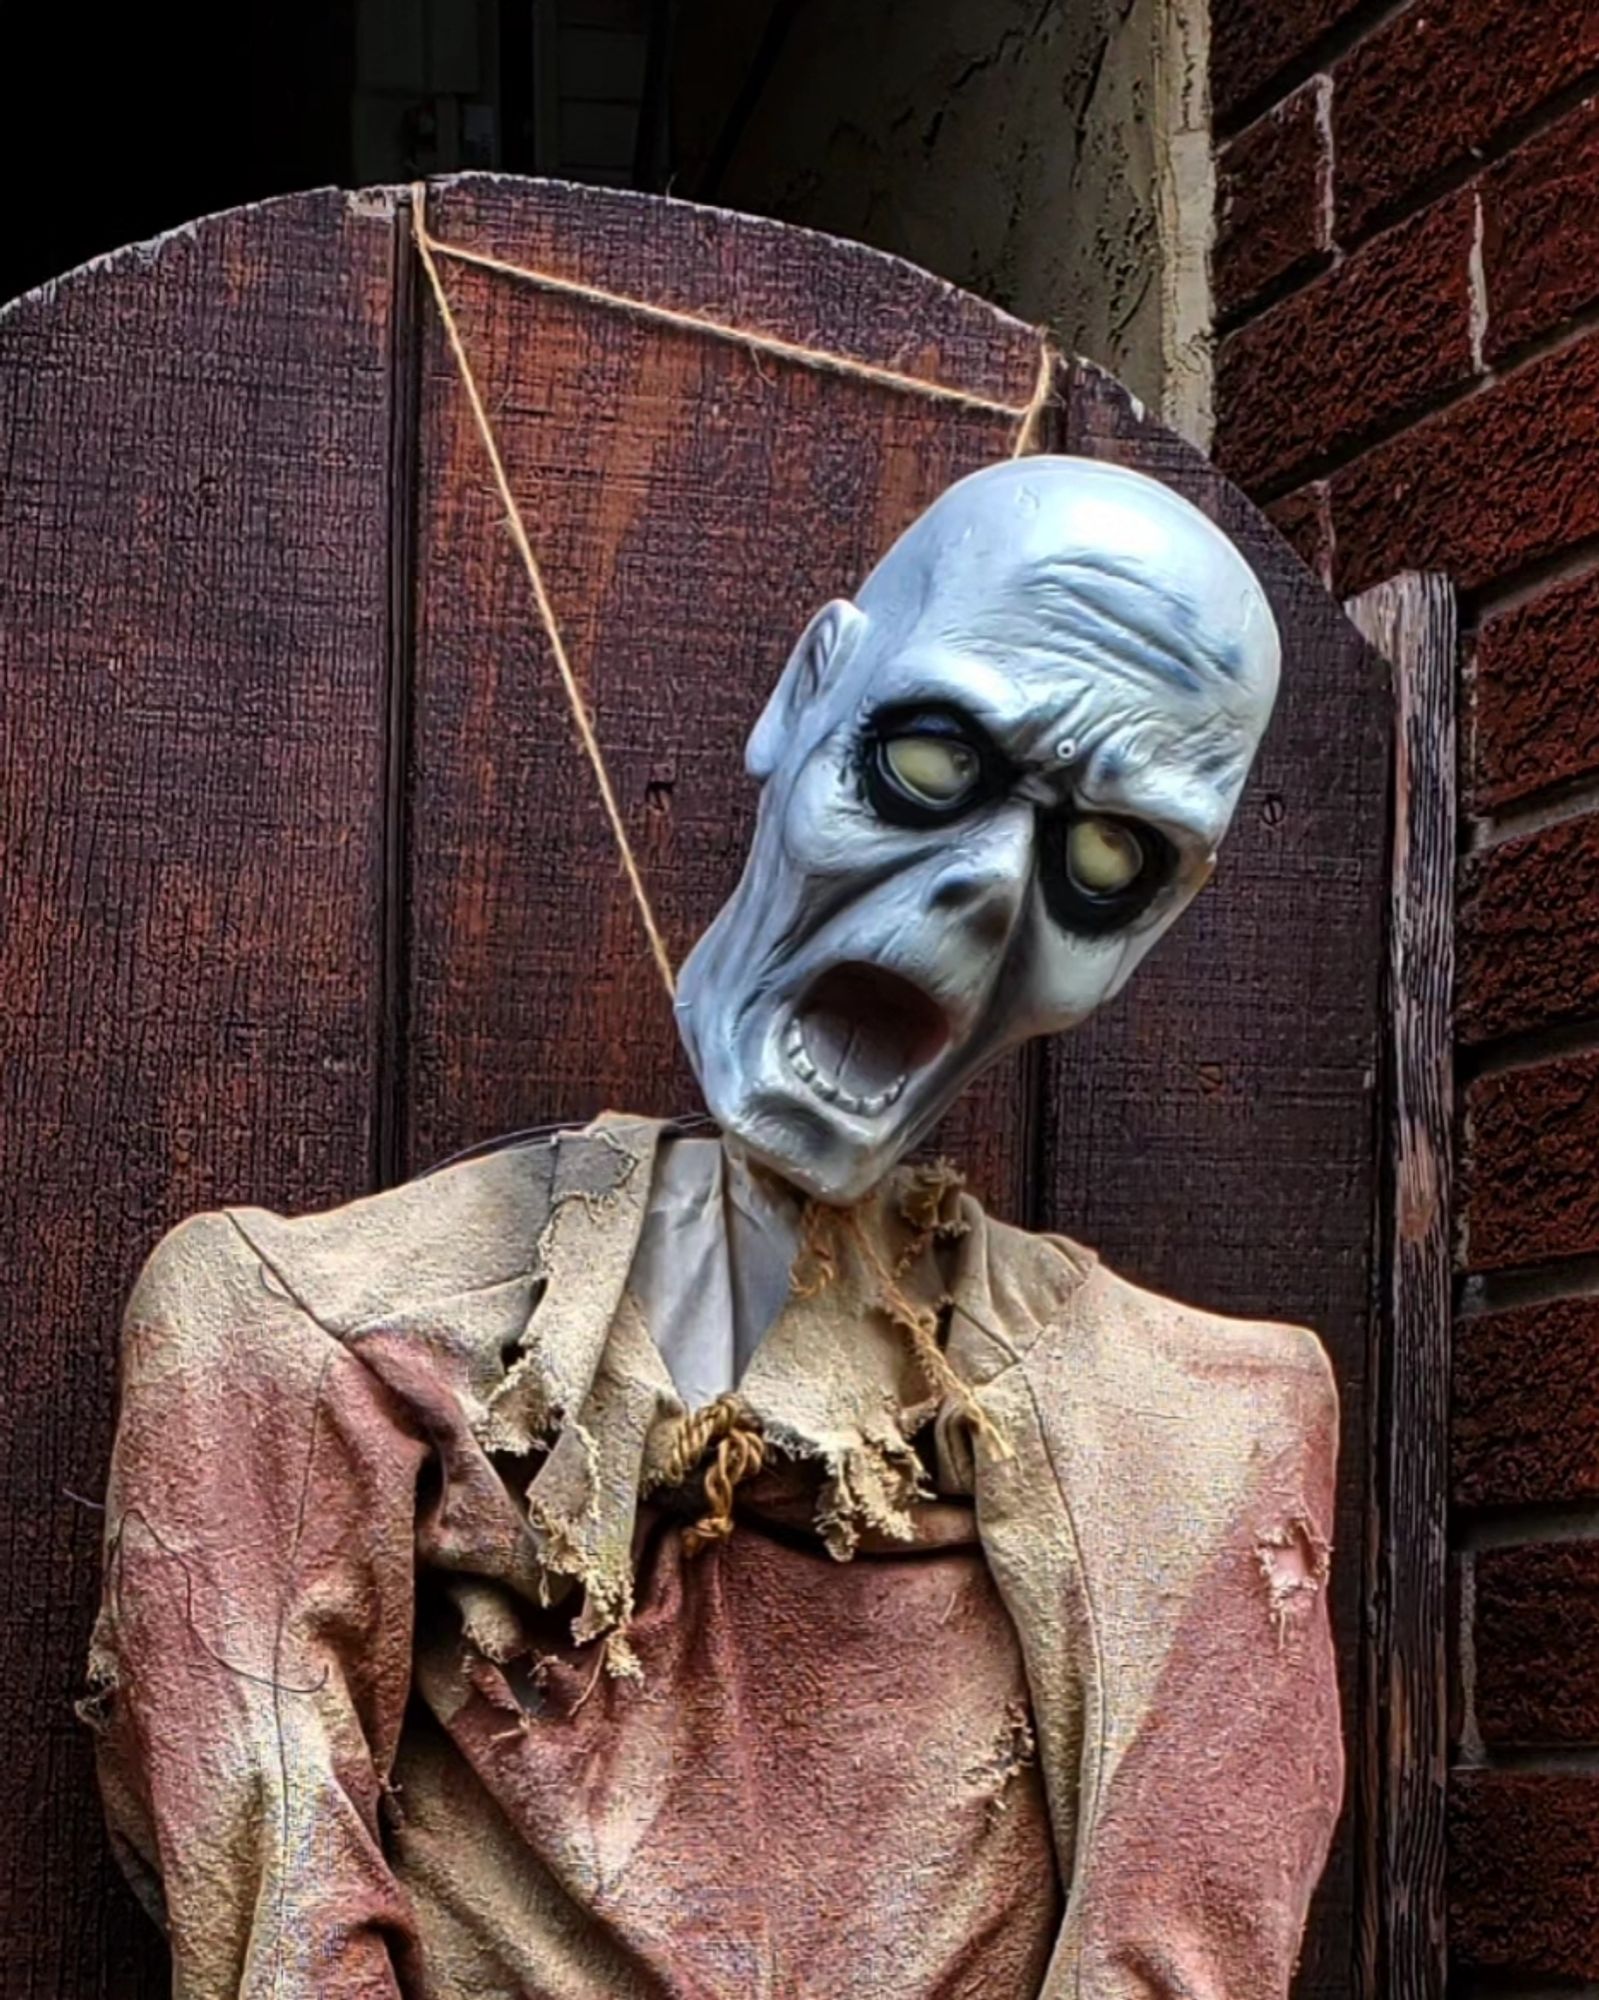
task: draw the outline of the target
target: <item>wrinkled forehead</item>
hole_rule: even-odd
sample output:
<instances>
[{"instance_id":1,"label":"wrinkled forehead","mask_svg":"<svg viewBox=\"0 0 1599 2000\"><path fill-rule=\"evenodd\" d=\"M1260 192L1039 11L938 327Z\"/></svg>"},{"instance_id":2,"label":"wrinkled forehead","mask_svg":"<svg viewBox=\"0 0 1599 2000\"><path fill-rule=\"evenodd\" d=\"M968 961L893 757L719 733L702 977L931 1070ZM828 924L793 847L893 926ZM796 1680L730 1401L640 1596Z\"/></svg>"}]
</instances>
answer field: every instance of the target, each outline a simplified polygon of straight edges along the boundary
<instances>
[{"instance_id":1,"label":"wrinkled forehead","mask_svg":"<svg viewBox=\"0 0 1599 2000\"><path fill-rule=\"evenodd\" d=\"M1099 657L1128 675L1247 708L1272 700L1279 667L1275 623L1258 580L1233 543L1197 509L1160 483L1124 468L1053 455L988 467L951 487L907 529L865 580L857 597L861 611L908 639L914 633L1003 657L1020 650Z\"/></svg>"},{"instance_id":2,"label":"wrinkled forehead","mask_svg":"<svg viewBox=\"0 0 1599 2000\"><path fill-rule=\"evenodd\" d=\"M1043 458L988 469L954 487L907 531L863 585L857 602L869 621L861 666L872 700L952 700L970 709L1021 763L1047 762L1055 743L1068 742L1084 772L1081 790L1100 802L1191 826L1196 838L1217 837L1227 821L1270 713L1278 676L1277 628L1258 581L1231 541L1178 495L1142 475L1073 459Z\"/></svg>"}]
</instances>

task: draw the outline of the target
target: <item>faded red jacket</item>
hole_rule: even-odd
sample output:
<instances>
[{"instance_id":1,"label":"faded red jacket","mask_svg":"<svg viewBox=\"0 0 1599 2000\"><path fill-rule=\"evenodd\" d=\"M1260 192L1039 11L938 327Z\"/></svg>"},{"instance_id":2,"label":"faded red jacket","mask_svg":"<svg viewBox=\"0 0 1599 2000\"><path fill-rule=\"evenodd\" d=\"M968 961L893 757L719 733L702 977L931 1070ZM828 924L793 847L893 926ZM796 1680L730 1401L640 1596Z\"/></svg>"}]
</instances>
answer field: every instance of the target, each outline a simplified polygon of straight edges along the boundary
<instances>
[{"instance_id":1,"label":"faded red jacket","mask_svg":"<svg viewBox=\"0 0 1599 2000\"><path fill-rule=\"evenodd\" d=\"M683 1409L626 1285L650 1187L656 1125L615 1117L552 1141L515 1146L329 1214L290 1220L249 1208L196 1217L157 1248L126 1312L120 1425L108 1501L105 1595L89 1670L103 1788L120 1856L168 1928L185 2000L499 1993L433 1950L426 1873L395 1835L386 1800L421 1674L436 1712L478 1661L504 1656L521 1607L568 1597L576 1632L627 1674L635 1511L663 1469ZM1041 1993L1049 2000L1262 2000L1285 1993L1340 1801L1342 1764L1325 1586L1336 1433L1335 1395L1323 1351L1309 1332L1215 1317L1135 1289L1072 1243L1000 1226L962 1195L902 1279L946 1306L948 1359L973 1390L986 1424L947 1405L936 1414L938 1489L973 1495L983 1551L1021 1642L1066 1911ZM925 1381L875 1290L911 1235L891 1186L866 1218L880 1254L840 1260L829 1282L793 1300L754 1358L740 1391L771 1443L822 1472L820 1526L841 1561L863 1531L900 1534L926 1483L910 1434L930 1417ZM505 1933L550 1993L596 2000L611 1991L565 1898L503 1888L503 1829L483 1828L481 1906L452 1912L453 1935ZM418 1572L444 1579L460 1618L447 1657L413 1657ZM405 1779L413 1807L451 1787L448 1761L428 1756Z\"/></svg>"}]
</instances>

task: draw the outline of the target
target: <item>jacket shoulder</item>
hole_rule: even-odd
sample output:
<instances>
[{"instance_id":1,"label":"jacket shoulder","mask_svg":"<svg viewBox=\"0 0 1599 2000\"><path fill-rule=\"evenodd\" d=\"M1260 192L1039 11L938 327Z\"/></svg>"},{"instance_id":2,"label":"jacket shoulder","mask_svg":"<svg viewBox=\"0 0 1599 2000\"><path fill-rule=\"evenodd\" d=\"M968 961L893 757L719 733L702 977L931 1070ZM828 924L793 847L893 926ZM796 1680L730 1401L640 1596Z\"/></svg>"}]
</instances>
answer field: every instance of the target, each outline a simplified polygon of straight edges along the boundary
<instances>
[{"instance_id":1,"label":"jacket shoulder","mask_svg":"<svg viewBox=\"0 0 1599 2000\"><path fill-rule=\"evenodd\" d=\"M985 1217L991 1268L1001 1271L1020 1316L1040 1329L1033 1349L1042 1364L1054 1353L1068 1352L1077 1364L1102 1343L1110 1350L1142 1357L1142 1365L1219 1381L1265 1376L1332 1388L1331 1364L1317 1334L1300 1324L1233 1317L1183 1302L1136 1283L1106 1266L1092 1250L1060 1234L1026 1230Z\"/></svg>"},{"instance_id":2,"label":"jacket shoulder","mask_svg":"<svg viewBox=\"0 0 1599 2000\"><path fill-rule=\"evenodd\" d=\"M1092 1307L1125 1329L1126 1336L1172 1366L1210 1378L1259 1373L1318 1379L1331 1375L1325 1348L1313 1330L1298 1323L1231 1316L1169 1297L1098 1265L1093 1275L1098 1296L1091 1301Z\"/></svg>"},{"instance_id":3,"label":"jacket shoulder","mask_svg":"<svg viewBox=\"0 0 1599 2000\"><path fill-rule=\"evenodd\" d=\"M298 1304L328 1331L342 1336L382 1319L410 1317L433 1302L533 1281L547 1221L562 1200L606 1201L621 1193L638 1174L642 1156L628 1144L628 1126L617 1124L508 1143L393 1188L329 1210L291 1217L254 1207L232 1207L191 1217L164 1236L144 1268L129 1304L129 1318L244 1266Z\"/></svg>"},{"instance_id":4,"label":"jacket shoulder","mask_svg":"<svg viewBox=\"0 0 1599 2000\"><path fill-rule=\"evenodd\" d=\"M630 1195L640 1199L648 1180L647 1149L631 1145L629 1128L619 1121L505 1145L327 1213L288 1219L255 1208L228 1211L241 1233L326 1328L344 1336L371 1322L408 1317L436 1302L511 1286L529 1288L539 1268L546 1227L555 1209L570 1200L600 1205Z\"/></svg>"},{"instance_id":5,"label":"jacket shoulder","mask_svg":"<svg viewBox=\"0 0 1599 2000\"><path fill-rule=\"evenodd\" d=\"M1157 1411L1195 1431L1216 1430L1237 1438L1240 1448L1265 1449L1310 1436L1335 1437L1337 1424L1337 1390L1329 1357L1317 1334L1302 1325L1229 1316L1166 1297L1096 1264L1074 1296L1072 1310L1040 1339L1033 1352L1035 1371L1052 1392L1081 1404L1090 1400Z\"/></svg>"}]
</instances>

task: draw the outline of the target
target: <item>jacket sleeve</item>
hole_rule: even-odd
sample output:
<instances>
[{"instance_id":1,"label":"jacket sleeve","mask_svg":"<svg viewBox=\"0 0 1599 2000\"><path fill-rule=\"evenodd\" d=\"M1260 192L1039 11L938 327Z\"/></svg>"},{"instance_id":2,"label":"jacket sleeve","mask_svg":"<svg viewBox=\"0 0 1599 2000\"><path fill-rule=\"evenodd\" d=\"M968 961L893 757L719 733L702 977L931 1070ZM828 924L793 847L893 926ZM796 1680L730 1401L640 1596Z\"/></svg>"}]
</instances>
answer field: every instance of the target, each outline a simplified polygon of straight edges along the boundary
<instances>
[{"instance_id":1,"label":"jacket sleeve","mask_svg":"<svg viewBox=\"0 0 1599 2000\"><path fill-rule=\"evenodd\" d=\"M410 1685L415 1491L425 1449L389 1392L306 1312L225 1214L187 1222L160 1245L138 1283L123 1325L121 1408L107 1506L104 1593L91 1656L88 1716L97 1731L100 1779L118 1855L170 1933L176 1991L190 2000L387 2000L419 1990L411 1915L383 1857L379 1818Z\"/></svg>"},{"instance_id":2,"label":"jacket sleeve","mask_svg":"<svg viewBox=\"0 0 1599 2000\"><path fill-rule=\"evenodd\" d=\"M1093 1565L1101 1702L1083 1774L1082 1836L1056 1990L1080 2000L1284 2000L1292 1983L1311 1895L1322 1870L1342 1798L1343 1764L1336 1672L1327 1594L1337 1423L1331 1375L1317 1342L1293 1329L1270 1329L1283 1343L1280 1362L1220 1371L1198 1420L1216 1440L1210 1477L1196 1477L1187 1509L1177 1488L1166 1490L1173 1509ZM1162 1541L1184 1554L1161 1572Z\"/></svg>"}]
</instances>

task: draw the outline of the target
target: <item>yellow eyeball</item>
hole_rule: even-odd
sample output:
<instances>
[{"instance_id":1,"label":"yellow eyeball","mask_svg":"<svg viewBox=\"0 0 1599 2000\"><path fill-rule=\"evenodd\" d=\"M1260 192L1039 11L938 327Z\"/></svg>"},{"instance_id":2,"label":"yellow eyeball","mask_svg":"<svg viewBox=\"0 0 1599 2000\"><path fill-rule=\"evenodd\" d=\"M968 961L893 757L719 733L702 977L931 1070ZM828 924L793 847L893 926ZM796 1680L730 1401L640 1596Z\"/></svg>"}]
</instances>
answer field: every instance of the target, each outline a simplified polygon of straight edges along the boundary
<instances>
[{"instance_id":1,"label":"yellow eyeball","mask_svg":"<svg viewBox=\"0 0 1599 2000\"><path fill-rule=\"evenodd\" d=\"M972 748L960 741L938 736L909 734L888 739L883 746L883 757L894 779L912 796L927 803L942 806L954 803L975 784L979 775L979 760Z\"/></svg>"},{"instance_id":2,"label":"yellow eyeball","mask_svg":"<svg viewBox=\"0 0 1599 2000\"><path fill-rule=\"evenodd\" d=\"M1088 894L1105 896L1117 894L1129 887L1138 877L1145 863L1144 848L1133 830L1117 821L1095 816L1076 820L1070 827L1067 842L1067 864L1073 883Z\"/></svg>"}]
</instances>

